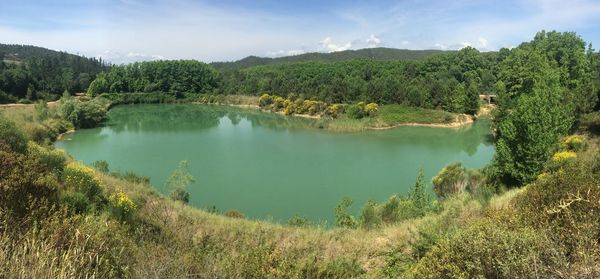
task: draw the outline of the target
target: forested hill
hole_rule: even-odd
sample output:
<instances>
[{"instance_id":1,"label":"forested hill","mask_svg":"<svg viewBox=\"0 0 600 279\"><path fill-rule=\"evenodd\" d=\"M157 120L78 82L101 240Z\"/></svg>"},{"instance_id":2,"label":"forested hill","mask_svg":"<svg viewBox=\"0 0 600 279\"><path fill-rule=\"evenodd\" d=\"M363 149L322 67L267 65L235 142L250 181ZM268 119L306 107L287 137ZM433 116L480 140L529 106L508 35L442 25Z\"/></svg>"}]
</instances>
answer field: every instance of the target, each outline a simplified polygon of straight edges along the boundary
<instances>
[{"instance_id":1,"label":"forested hill","mask_svg":"<svg viewBox=\"0 0 600 279\"><path fill-rule=\"evenodd\" d=\"M25 45L16 45L0 44L0 103L15 102L19 100L52 99L56 99L65 91L72 93L85 91L89 85L99 72L108 69L109 65L95 58L89 58L69 53L56 51L40 47Z\"/></svg>"},{"instance_id":2,"label":"forested hill","mask_svg":"<svg viewBox=\"0 0 600 279\"><path fill-rule=\"evenodd\" d=\"M368 48L356 50L350 50L328 53L308 53L297 55L274 58L250 56L237 61L229 62L214 62L210 64L218 70L224 71L231 70L236 70L261 65L301 62L313 61L328 62L335 62L344 61L361 58L376 60L421 60L433 54L444 52L450 52L452 51L430 50L414 50L387 48Z\"/></svg>"}]
</instances>

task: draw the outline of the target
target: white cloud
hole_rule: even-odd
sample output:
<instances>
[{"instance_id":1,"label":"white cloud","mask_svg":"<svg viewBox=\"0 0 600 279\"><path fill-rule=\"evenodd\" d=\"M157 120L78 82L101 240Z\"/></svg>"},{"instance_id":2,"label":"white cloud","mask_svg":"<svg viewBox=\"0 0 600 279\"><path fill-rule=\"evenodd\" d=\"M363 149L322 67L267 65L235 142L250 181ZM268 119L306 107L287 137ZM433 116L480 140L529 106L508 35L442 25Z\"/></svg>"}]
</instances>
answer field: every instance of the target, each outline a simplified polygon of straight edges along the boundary
<instances>
[{"instance_id":1,"label":"white cloud","mask_svg":"<svg viewBox=\"0 0 600 279\"><path fill-rule=\"evenodd\" d=\"M447 50L448 48L448 46L444 44L438 43L437 42L434 46L434 48L442 50Z\"/></svg>"},{"instance_id":2,"label":"white cloud","mask_svg":"<svg viewBox=\"0 0 600 279\"><path fill-rule=\"evenodd\" d=\"M366 40L367 46L373 48L371 47L376 47L380 45L381 41L382 40L373 34L371 34L369 38Z\"/></svg>"},{"instance_id":3,"label":"white cloud","mask_svg":"<svg viewBox=\"0 0 600 279\"><path fill-rule=\"evenodd\" d=\"M333 42L333 41L330 37L326 37L326 38L319 42L320 49L325 51L328 52L334 52L347 50L351 48L352 48L352 43L348 42L342 45L337 44Z\"/></svg>"},{"instance_id":4,"label":"white cloud","mask_svg":"<svg viewBox=\"0 0 600 279\"><path fill-rule=\"evenodd\" d=\"M116 51L106 50L101 53L96 55L97 58L101 58L106 61L109 61L115 64L124 64L141 61L162 60L166 57L159 55L149 55L141 53L135 52L131 52L124 54Z\"/></svg>"},{"instance_id":5,"label":"white cloud","mask_svg":"<svg viewBox=\"0 0 600 279\"><path fill-rule=\"evenodd\" d=\"M410 42L405 40L400 43L403 45L408 45L409 43Z\"/></svg>"},{"instance_id":6,"label":"white cloud","mask_svg":"<svg viewBox=\"0 0 600 279\"><path fill-rule=\"evenodd\" d=\"M478 47L482 48L486 48L488 44L488 43L487 39L483 37L479 37L478 40Z\"/></svg>"}]
</instances>

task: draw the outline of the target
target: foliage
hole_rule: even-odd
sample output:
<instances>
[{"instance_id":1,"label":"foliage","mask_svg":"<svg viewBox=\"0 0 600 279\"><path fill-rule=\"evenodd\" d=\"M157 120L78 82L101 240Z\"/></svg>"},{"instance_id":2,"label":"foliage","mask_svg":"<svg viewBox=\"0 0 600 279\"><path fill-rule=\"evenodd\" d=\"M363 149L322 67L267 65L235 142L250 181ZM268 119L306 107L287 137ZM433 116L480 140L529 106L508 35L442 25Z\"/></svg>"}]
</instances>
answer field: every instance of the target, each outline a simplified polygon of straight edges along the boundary
<instances>
[{"instance_id":1,"label":"foliage","mask_svg":"<svg viewBox=\"0 0 600 279\"><path fill-rule=\"evenodd\" d=\"M465 190L468 184L468 176L466 168L464 168L460 162L456 162L448 165L443 168L438 175L437 175L432 179L434 190L439 197L444 198L456 193L459 193Z\"/></svg>"},{"instance_id":2,"label":"foliage","mask_svg":"<svg viewBox=\"0 0 600 279\"><path fill-rule=\"evenodd\" d=\"M210 66L201 62L190 60L174 60L172 61L156 61L140 62L113 67L108 72L104 72L98 75L95 80L91 83L87 92L92 96L97 96L103 93L150 92L198 93L203 93L210 92L218 86L217 81L218 73Z\"/></svg>"},{"instance_id":3,"label":"foliage","mask_svg":"<svg viewBox=\"0 0 600 279\"><path fill-rule=\"evenodd\" d=\"M108 199L110 205L111 211L116 218L122 221L126 221L130 220L133 214L137 207L137 206L131 199L131 198L124 193L119 191L119 192L111 194Z\"/></svg>"},{"instance_id":4,"label":"foliage","mask_svg":"<svg viewBox=\"0 0 600 279\"><path fill-rule=\"evenodd\" d=\"M107 119L107 111L106 107L107 105L100 100L96 99L89 101L79 101L72 98L68 98L66 99L62 99L61 114L63 118L69 121L77 128L92 128L97 126Z\"/></svg>"},{"instance_id":5,"label":"foliage","mask_svg":"<svg viewBox=\"0 0 600 279\"><path fill-rule=\"evenodd\" d=\"M109 173L109 166L107 161L103 160L97 160L99 161L95 161L92 163L92 167L93 167L97 170L103 173Z\"/></svg>"},{"instance_id":6,"label":"foliage","mask_svg":"<svg viewBox=\"0 0 600 279\"><path fill-rule=\"evenodd\" d=\"M354 216L348 212L348 208L352 205L353 201L349 198L345 197L336 205L335 212L335 218L336 226L346 228L356 228L358 224Z\"/></svg>"},{"instance_id":7,"label":"foliage","mask_svg":"<svg viewBox=\"0 0 600 279\"><path fill-rule=\"evenodd\" d=\"M562 149L571 150L576 152L583 151L587 145L586 141L584 137L580 135L571 135L562 139L560 145Z\"/></svg>"},{"instance_id":8,"label":"foliage","mask_svg":"<svg viewBox=\"0 0 600 279\"><path fill-rule=\"evenodd\" d=\"M185 190L190 184L194 183L194 177L189 173L188 166L188 162L184 160L179 162L178 166L172 173L167 180L165 186L170 192L170 197L174 200L180 201L185 203L189 202L189 193Z\"/></svg>"},{"instance_id":9,"label":"foliage","mask_svg":"<svg viewBox=\"0 0 600 279\"><path fill-rule=\"evenodd\" d=\"M244 213L243 215L240 211L233 209L231 210L229 210L223 213L223 215L230 218L243 219L245 218Z\"/></svg>"},{"instance_id":10,"label":"foliage","mask_svg":"<svg viewBox=\"0 0 600 279\"><path fill-rule=\"evenodd\" d=\"M24 134L21 130L17 129L16 125L11 121L5 118L0 115L0 143L4 145L9 149L14 152L20 153L24 153L27 148L27 142L26 138Z\"/></svg>"},{"instance_id":11,"label":"foliage","mask_svg":"<svg viewBox=\"0 0 600 279\"><path fill-rule=\"evenodd\" d=\"M360 216L359 218L361 227L368 229L373 229L378 227L382 224L382 220L376 209L377 204L373 201L369 200L363 207L361 211Z\"/></svg>"},{"instance_id":12,"label":"foliage","mask_svg":"<svg viewBox=\"0 0 600 279\"><path fill-rule=\"evenodd\" d=\"M297 214L293 216L287 221L287 223L288 225L296 227L308 227L312 225L312 222L307 218Z\"/></svg>"},{"instance_id":13,"label":"foliage","mask_svg":"<svg viewBox=\"0 0 600 279\"><path fill-rule=\"evenodd\" d=\"M577 154L575 152L571 151L562 151L555 153L552 157L552 161L559 162L571 160L577 158Z\"/></svg>"},{"instance_id":14,"label":"foliage","mask_svg":"<svg viewBox=\"0 0 600 279\"><path fill-rule=\"evenodd\" d=\"M89 84L96 76L100 72L108 68L107 64L95 58L88 58L80 56L33 46L0 44L0 53L5 52L11 54L3 59L14 63L4 63L0 56L0 103L14 103L17 99L28 100L57 100L65 90L69 92L81 92L86 90Z\"/></svg>"},{"instance_id":15,"label":"foliage","mask_svg":"<svg viewBox=\"0 0 600 279\"><path fill-rule=\"evenodd\" d=\"M102 182L96 177L94 170L78 162L70 162L64 167L63 178L66 186L73 191L82 193L93 203L100 204L103 200Z\"/></svg>"},{"instance_id":16,"label":"foliage","mask_svg":"<svg viewBox=\"0 0 600 279\"><path fill-rule=\"evenodd\" d=\"M415 278L515 278L544 277L553 277L557 275L555 271L564 265L564 259L560 252L553 248L550 241L541 234L531 229L523 228L512 228L504 223L488 221L474 223L459 231L450 237L441 241L430 250L417 264L411 272L410 277Z\"/></svg>"}]
</instances>

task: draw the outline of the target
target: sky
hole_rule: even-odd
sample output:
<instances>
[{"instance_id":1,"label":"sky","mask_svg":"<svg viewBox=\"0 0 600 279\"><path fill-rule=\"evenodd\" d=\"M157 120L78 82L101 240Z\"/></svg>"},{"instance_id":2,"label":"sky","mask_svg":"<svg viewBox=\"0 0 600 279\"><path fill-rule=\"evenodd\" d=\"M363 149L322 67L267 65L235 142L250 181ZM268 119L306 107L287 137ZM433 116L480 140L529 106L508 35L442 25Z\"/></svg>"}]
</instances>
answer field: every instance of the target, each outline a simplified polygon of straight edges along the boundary
<instances>
[{"instance_id":1,"label":"sky","mask_svg":"<svg viewBox=\"0 0 600 279\"><path fill-rule=\"evenodd\" d=\"M483 1L467 0L397 1L309 0L297 1L275 0L224 0L214 1L192 0L18 0L0 0L0 43L34 45L94 57L99 57L116 64L147 60L168 59L195 59L207 62L236 60L251 55L274 57L299 54L307 52L330 52L371 47L386 47L408 49L459 49L465 46L471 46L483 51L497 50L503 47L511 48L531 39L539 30L575 31L587 42L600 47L600 0L523 0Z\"/></svg>"}]
</instances>

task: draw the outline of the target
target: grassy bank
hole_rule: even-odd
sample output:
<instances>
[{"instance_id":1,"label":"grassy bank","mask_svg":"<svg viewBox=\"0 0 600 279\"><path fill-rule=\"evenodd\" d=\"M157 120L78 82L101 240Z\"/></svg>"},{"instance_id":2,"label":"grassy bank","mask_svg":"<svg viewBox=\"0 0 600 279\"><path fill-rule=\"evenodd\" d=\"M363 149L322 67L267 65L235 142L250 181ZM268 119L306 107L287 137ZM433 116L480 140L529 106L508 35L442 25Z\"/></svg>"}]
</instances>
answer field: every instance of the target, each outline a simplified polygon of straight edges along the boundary
<instances>
[{"instance_id":1,"label":"grassy bank","mask_svg":"<svg viewBox=\"0 0 600 279\"><path fill-rule=\"evenodd\" d=\"M391 199L375 206L365 205L360 216L348 216L356 228L324 228L307 224L284 225L232 217L191 207L161 195L142 180L124 178L80 165L51 147L28 144L19 135L18 128L2 122L0 126L0 172L2 176L0 201L0 277L70 278L87 277L110 278L190 278L383 278L496 277L503 278L572 275L576 277L596 277L600 272L597 236L600 205L598 201L600 174L597 167L600 160L595 142L566 159L553 160L542 175L530 185L494 197L463 191L430 203L431 209L415 217L400 218L398 222L386 222L377 215L393 211L405 217L413 200L402 199L397 204ZM3 115L16 121L37 121L33 111L22 108Z\"/></svg>"}]
</instances>

